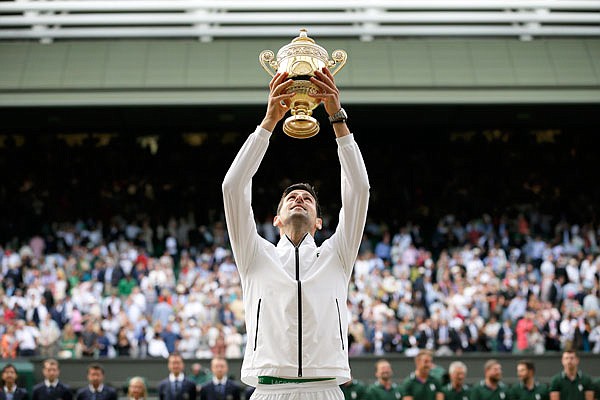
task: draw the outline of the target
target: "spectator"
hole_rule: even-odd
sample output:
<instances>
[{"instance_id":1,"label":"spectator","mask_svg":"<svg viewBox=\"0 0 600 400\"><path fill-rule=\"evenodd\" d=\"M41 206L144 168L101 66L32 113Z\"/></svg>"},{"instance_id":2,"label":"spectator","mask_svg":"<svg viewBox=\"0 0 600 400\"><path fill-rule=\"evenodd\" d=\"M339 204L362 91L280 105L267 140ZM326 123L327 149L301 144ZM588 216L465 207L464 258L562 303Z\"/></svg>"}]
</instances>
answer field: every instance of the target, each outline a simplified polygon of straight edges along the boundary
<instances>
[{"instance_id":1,"label":"spectator","mask_svg":"<svg viewBox=\"0 0 600 400\"><path fill-rule=\"evenodd\" d=\"M174 353L177 347L179 342L183 337L178 333L174 332L173 327L174 322L168 322L165 328L160 334L167 348L168 353L170 354Z\"/></svg>"},{"instance_id":2,"label":"spectator","mask_svg":"<svg viewBox=\"0 0 600 400\"><path fill-rule=\"evenodd\" d=\"M79 344L79 340L76 335L71 324L68 323L64 326L60 340L60 349L58 355L61 358L77 358L81 357L81 347Z\"/></svg>"},{"instance_id":3,"label":"spectator","mask_svg":"<svg viewBox=\"0 0 600 400\"><path fill-rule=\"evenodd\" d=\"M36 355L37 351L37 342L40 335L39 329L34 325L36 324L32 321L17 320L17 329L15 335L18 342L18 355L21 357L28 357Z\"/></svg>"},{"instance_id":4,"label":"spectator","mask_svg":"<svg viewBox=\"0 0 600 400\"><path fill-rule=\"evenodd\" d=\"M0 342L0 348L2 359L13 359L17 357L18 348L19 346L18 341L15 334L15 326L11 324L6 325L6 331L2 335Z\"/></svg>"},{"instance_id":5,"label":"spectator","mask_svg":"<svg viewBox=\"0 0 600 400\"><path fill-rule=\"evenodd\" d=\"M512 352L514 344L513 329L512 331L511 323L509 319L505 319L502 323L498 332L497 338L498 350L500 352L505 352L509 353Z\"/></svg>"},{"instance_id":6,"label":"spectator","mask_svg":"<svg viewBox=\"0 0 600 400\"><path fill-rule=\"evenodd\" d=\"M160 332L156 331L153 336L148 343L148 355L151 357L157 357L168 358L170 353L169 352L166 344L161 336Z\"/></svg>"},{"instance_id":7,"label":"spectator","mask_svg":"<svg viewBox=\"0 0 600 400\"><path fill-rule=\"evenodd\" d=\"M85 329L84 330L79 338L79 344L81 348L81 355L84 357L94 357L98 351L100 345L98 341L99 336L96 329L95 323L90 319L85 325Z\"/></svg>"}]
</instances>

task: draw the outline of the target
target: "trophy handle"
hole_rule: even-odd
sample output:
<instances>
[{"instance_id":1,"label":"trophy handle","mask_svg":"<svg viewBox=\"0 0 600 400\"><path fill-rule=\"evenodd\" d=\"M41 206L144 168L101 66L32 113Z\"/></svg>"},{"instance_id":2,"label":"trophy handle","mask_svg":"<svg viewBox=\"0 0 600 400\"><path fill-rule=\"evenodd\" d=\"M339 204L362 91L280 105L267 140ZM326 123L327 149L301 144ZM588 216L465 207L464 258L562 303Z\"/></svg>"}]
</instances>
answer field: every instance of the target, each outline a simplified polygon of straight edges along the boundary
<instances>
[{"instance_id":1,"label":"trophy handle","mask_svg":"<svg viewBox=\"0 0 600 400\"><path fill-rule=\"evenodd\" d=\"M328 66L333 76L342 69L345 64L347 60L347 53L343 50L338 49L332 52L332 60L328 60Z\"/></svg>"},{"instance_id":2,"label":"trophy handle","mask_svg":"<svg viewBox=\"0 0 600 400\"><path fill-rule=\"evenodd\" d=\"M263 50L259 55L259 61L261 65L266 72L273 77L277 71L278 65L277 61L275 60L275 56L272 50Z\"/></svg>"}]
</instances>

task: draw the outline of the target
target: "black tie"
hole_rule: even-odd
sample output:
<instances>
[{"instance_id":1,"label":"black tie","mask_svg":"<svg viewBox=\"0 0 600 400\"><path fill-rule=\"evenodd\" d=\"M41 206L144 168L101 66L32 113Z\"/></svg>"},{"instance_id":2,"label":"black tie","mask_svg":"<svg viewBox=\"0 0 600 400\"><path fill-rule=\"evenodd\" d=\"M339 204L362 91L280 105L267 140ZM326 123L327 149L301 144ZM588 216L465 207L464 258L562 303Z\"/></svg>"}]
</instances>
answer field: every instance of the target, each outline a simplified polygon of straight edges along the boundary
<instances>
[{"instance_id":1,"label":"black tie","mask_svg":"<svg viewBox=\"0 0 600 400\"><path fill-rule=\"evenodd\" d=\"M48 393L49 397L53 399L54 397L54 388L55 390L54 386L50 385L47 389L48 389Z\"/></svg>"},{"instance_id":2,"label":"black tie","mask_svg":"<svg viewBox=\"0 0 600 400\"><path fill-rule=\"evenodd\" d=\"M221 399L223 399L224 395L224 385L222 383L218 383L220 384L217 384L217 389L218 397Z\"/></svg>"}]
</instances>

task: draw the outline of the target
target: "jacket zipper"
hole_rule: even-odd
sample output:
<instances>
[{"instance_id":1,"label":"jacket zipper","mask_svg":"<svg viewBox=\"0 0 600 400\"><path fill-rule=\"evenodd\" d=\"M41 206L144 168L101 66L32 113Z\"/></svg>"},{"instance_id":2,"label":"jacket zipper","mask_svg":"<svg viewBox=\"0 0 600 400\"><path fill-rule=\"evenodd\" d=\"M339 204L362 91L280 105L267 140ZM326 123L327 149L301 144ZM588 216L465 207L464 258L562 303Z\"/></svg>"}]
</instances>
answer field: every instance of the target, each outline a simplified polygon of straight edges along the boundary
<instances>
[{"instance_id":1,"label":"jacket zipper","mask_svg":"<svg viewBox=\"0 0 600 400\"><path fill-rule=\"evenodd\" d=\"M259 299L257 311L257 315L256 326L254 342L254 351L256 351L257 345L258 332L259 324L260 308L262 299L260 297Z\"/></svg>"},{"instance_id":2,"label":"jacket zipper","mask_svg":"<svg viewBox=\"0 0 600 400\"><path fill-rule=\"evenodd\" d=\"M302 377L302 318L301 283L299 275L299 247L295 247L296 278L297 282L298 309L298 377Z\"/></svg>"},{"instance_id":3,"label":"jacket zipper","mask_svg":"<svg viewBox=\"0 0 600 400\"><path fill-rule=\"evenodd\" d=\"M344 344L342 326L341 321L341 317L339 303L337 298L335 299L336 303L337 310L338 316L338 322L340 335L341 345L342 350L344 350Z\"/></svg>"},{"instance_id":4,"label":"jacket zipper","mask_svg":"<svg viewBox=\"0 0 600 400\"><path fill-rule=\"evenodd\" d=\"M308 234L307 232L297 246L288 238L294 247L295 249L295 267L297 286L298 308L297 307L298 317L298 377L303 377L302 366L302 301L302 293L300 277L300 266L299 247Z\"/></svg>"}]
</instances>

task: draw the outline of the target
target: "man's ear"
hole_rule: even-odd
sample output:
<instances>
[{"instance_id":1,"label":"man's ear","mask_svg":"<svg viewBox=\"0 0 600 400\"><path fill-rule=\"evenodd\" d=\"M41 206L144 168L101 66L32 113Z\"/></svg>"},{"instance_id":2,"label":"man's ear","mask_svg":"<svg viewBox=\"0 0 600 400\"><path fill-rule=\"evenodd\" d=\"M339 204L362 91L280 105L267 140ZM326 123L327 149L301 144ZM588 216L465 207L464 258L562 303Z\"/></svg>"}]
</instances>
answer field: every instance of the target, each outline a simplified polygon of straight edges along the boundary
<instances>
[{"instance_id":1,"label":"man's ear","mask_svg":"<svg viewBox=\"0 0 600 400\"><path fill-rule=\"evenodd\" d=\"M281 220L279 216L280 215L276 215L273 220L273 226L277 227L281 227Z\"/></svg>"},{"instance_id":2,"label":"man's ear","mask_svg":"<svg viewBox=\"0 0 600 400\"><path fill-rule=\"evenodd\" d=\"M317 218L316 221L315 226L317 230L321 230L322 228L322 220L321 218Z\"/></svg>"}]
</instances>

